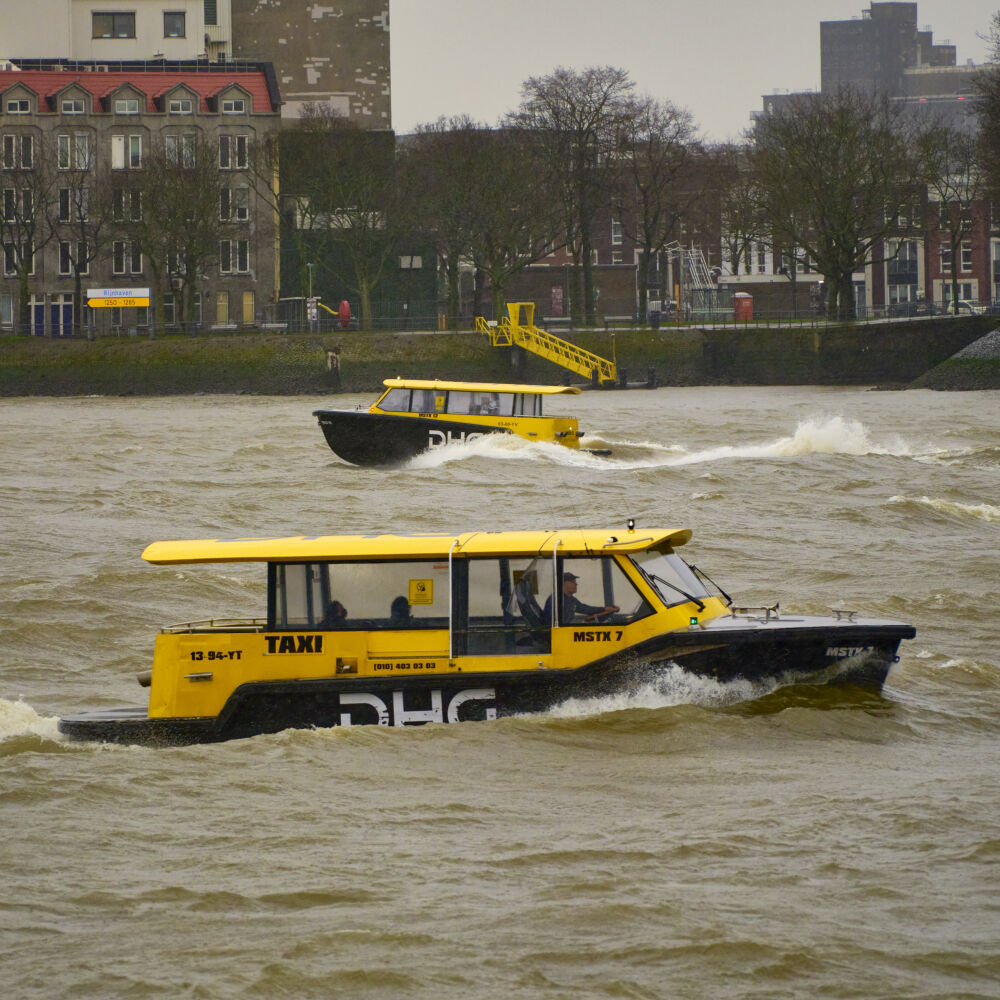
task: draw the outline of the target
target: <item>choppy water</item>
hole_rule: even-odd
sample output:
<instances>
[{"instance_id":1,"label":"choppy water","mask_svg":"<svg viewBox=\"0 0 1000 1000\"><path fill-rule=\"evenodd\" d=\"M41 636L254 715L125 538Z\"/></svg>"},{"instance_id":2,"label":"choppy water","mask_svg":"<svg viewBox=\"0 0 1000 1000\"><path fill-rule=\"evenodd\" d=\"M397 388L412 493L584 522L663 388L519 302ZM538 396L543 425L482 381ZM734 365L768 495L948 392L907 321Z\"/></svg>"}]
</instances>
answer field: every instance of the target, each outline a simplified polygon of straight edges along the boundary
<instances>
[{"instance_id":1,"label":"choppy water","mask_svg":"<svg viewBox=\"0 0 1000 1000\"><path fill-rule=\"evenodd\" d=\"M438 452L393 472L350 468L332 457L310 413L330 398L38 399L0 401L0 524L3 534L0 598L0 955L5 998L467 997L486 998L1000 998L1000 650L1000 395L819 389L721 388L589 393L571 401L591 444L614 448L610 460L514 440L488 439ZM779 600L787 611L855 608L917 625L883 695L796 687L768 692L668 675L660 685L603 701L568 704L548 716L455 726L290 732L215 746L162 750L64 743L55 729L59 713L143 701L133 674L149 665L155 628L175 621L258 612L264 589L255 567L147 567L138 555L152 539L222 535L621 525L630 515L642 523L694 529L688 553L743 605Z\"/></svg>"}]
</instances>

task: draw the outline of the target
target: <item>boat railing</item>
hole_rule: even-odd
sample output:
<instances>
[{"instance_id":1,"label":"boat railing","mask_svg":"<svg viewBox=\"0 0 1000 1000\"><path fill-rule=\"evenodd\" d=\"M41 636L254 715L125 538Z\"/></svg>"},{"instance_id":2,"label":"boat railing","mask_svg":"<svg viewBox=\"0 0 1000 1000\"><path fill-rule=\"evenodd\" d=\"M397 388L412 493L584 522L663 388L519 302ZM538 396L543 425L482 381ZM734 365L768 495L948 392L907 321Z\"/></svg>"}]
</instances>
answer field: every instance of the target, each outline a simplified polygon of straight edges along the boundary
<instances>
[{"instance_id":1,"label":"boat railing","mask_svg":"<svg viewBox=\"0 0 1000 1000\"><path fill-rule=\"evenodd\" d=\"M202 620L162 627L161 633L175 634L218 631L227 632L261 632L266 630L267 622L265 618L221 618Z\"/></svg>"}]
</instances>

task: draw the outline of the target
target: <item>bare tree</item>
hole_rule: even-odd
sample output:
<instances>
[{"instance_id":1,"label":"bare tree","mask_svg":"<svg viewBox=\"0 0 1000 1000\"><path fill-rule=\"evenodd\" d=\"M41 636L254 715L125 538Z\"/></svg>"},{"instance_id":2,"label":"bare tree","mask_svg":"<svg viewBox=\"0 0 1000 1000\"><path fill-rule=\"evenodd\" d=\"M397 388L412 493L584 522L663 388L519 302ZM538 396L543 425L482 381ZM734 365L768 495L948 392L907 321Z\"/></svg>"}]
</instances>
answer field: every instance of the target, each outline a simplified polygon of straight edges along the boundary
<instances>
[{"instance_id":1,"label":"bare tree","mask_svg":"<svg viewBox=\"0 0 1000 1000\"><path fill-rule=\"evenodd\" d=\"M794 98L785 108L758 120L751 160L755 180L764 197L765 217L770 228L790 245L800 248L824 276L829 317L847 319L855 317L852 274L865 267L894 228L898 213L911 199L916 166L904 120L881 98L844 90L832 96L811 94Z\"/></svg>"},{"instance_id":2,"label":"bare tree","mask_svg":"<svg viewBox=\"0 0 1000 1000\"><path fill-rule=\"evenodd\" d=\"M1000 202L1000 9L991 16L985 39L990 44L992 63L977 74L975 84L980 99L977 104L979 122L978 151L980 168L984 177L989 194L996 202Z\"/></svg>"},{"instance_id":3,"label":"bare tree","mask_svg":"<svg viewBox=\"0 0 1000 1000\"><path fill-rule=\"evenodd\" d=\"M617 169L612 190L613 209L626 237L638 248L640 257L639 316L646 315L648 283L646 279L654 254L660 253L676 236L680 221L699 197L688 170L696 147L694 123L691 114L669 102L646 97L629 102L621 116L615 158Z\"/></svg>"},{"instance_id":4,"label":"bare tree","mask_svg":"<svg viewBox=\"0 0 1000 1000\"><path fill-rule=\"evenodd\" d=\"M733 274L738 276L741 265L749 263L753 245L771 236L763 223L762 208L762 193L749 165L749 146L727 143L710 151L706 157L705 168L709 175L708 179L717 192L720 202L721 240Z\"/></svg>"},{"instance_id":5,"label":"bare tree","mask_svg":"<svg viewBox=\"0 0 1000 1000\"><path fill-rule=\"evenodd\" d=\"M280 172L285 232L296 232L300 248L317 256L321 267L359 296L362 328L371 328L373 317L373 294L409 225L397 178L392 133L367 131L323 108L308 107L297 128L287 130L281 135Z\"/></svg>"},{"instance_id":6,"label":"bare tree","mask_svg":"<svg viewBox=\"0 0 1000 1000\"><path fill-rule=\"evenodd\" d=\"M61 169L56 180L54 225L59 243L60 272L68 268L74 276L74 336L80 336L82 329L83 277L89 273L91 264L103 257L109 243L109 235L114 225L113 179L107 164L94 166L95 157L91 154L84 158L71 159L68 169Z\"/></svg>"},{"instance_id":7,"label":"bare tree","mask_svg":"<svg viewBox=\"0 0 1000 1000\"><path fill-rule=\"evenodd\" d=\"M958 274L962 244L972 231L974 205L982 199L986 192L986 178L980 167L977 137L944 124L937 124L924 129L919 138L921 159L925 166L925 176L929 201L937 203L939 229L945 233L951 266L951 298L957 313L959 294Z\"/></svg>"},{"instance_id":8,"label":"bare tree","mask_svg":"<svg viewBox=\"0 0 1000 1000\"><path fill-rule=\"evenodd\" d=\"M613 157L623 122L631 108L631 95L634 85L625 70L603 65L578 71L560 67L548 76L530 78L522 85L522 101L518 110L509 117L509 125L543 136L549 145L547 162L551 180L547 186L560 190L568 244L582 273L584 291L571 297L571 308L576 322L582 314L589 326L597 321L592 267L593 225L600 209L606 207L609 188L609 174L615 162Z\"/></svg>"},{"instance_id":9,"label":"bare tree","mask_svg":"<svg viewBox=\"0 0 1000 1000\"><path fill-rule=\"evenodd\" d=\"M56 161L48 148L49 140L34 133L6 132L2 136L2 209L0 213L0 241L2 245L4 273L16 277L18 285L18 310L16 326L23 334L31 332L30 302L32 280L44 249L56 236L53 194L57 180Z\"/></svg>"},{"instance_id":10,"label":"bare tree","mask_svg":"<svg viewBox=\"0 0 1000 1000\"><path fill-rule=\"evenodd\" d=\"M156 328L164 326L163 297L166 290L176 285L180 290L183 316L190 320L199 283L210 268L218 265L221 240L232 233L232 221L222 219L220 210L221 188L216 137L200 132L158 136L145 158L141 170L126 172L120 179L113 194L120 235L127 236L132 244L126 253L142 252L149 270Z\"/></svg>"},{"instance_id":11,"label":"bare tree","mask_svg":"<svg viewBox=\"0 0 1000 1000\"><path fill-rule=\"evenodd\" d=\"M450 329L457 329L460 309L460 267L463 259L471 257L474 220L477 212L476 191L481 174L490 169L490 156L493 146L490 129L465 115L416 127L416 133L400 153L401 182L414 226L434 245L444 276L447 323Z\"/></svg>"},{"instance_id":12,"label":"bare tree","mask_svg":"<svg viewBox=\"0 0 1000 1000\"><path fill-rule=\"evenodd\" d=\"M500 129L487 134L488 140L471 192L474 209L470 226L471 253L476 269L488 278L495 316L502 314L506 300L506 290L512 276L552 252L563 229L564 218L559 204L540 180L549 148L543 137L531 132Z\"/></svg>"}]
</instances>

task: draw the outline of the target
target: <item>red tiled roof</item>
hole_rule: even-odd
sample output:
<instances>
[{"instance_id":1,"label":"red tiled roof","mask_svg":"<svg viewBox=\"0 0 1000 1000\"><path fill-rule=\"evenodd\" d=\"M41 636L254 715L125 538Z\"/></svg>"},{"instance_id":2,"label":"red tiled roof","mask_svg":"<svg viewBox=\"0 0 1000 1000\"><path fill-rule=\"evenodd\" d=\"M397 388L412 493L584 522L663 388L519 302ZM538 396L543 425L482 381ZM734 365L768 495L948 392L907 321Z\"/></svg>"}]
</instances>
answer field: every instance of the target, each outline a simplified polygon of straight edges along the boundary
<instances>
[{"instance_id":1,"label":"red tiled roof","mask_svg":"<svg viewBox=\"0 0 1000 1000\"><path fill-rule=\"evenodd\" d=\"M108 96L126 83L146 95L146 112L155 113L154 100L182 83L201 96L200 108L204 113L209 110L206 100L235 83L246 90L252 98L252 107L256 113L266 113L277 109L272 109L264 72L235 71L227 73L217 72L105 71L58 71L34 70L12 71L0 71L0 94L16 83L24 84L44 99L58 93L71 84L76 84L94 96L94 113L100 113L99 99Z\"/></svg>"}]
</instances>

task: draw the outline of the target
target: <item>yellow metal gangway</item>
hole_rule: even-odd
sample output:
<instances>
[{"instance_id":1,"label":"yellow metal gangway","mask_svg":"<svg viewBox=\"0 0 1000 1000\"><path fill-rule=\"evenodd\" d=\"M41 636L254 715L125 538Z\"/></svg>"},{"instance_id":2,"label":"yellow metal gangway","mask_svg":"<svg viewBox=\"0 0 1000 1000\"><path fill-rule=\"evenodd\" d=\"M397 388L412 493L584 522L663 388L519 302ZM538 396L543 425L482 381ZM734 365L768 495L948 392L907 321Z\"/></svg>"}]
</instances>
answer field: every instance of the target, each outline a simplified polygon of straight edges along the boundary
<instances>
[{"instance_id":1,"label":"yellow metal gangway","mask_svg":"<svg viewBox=\"0 0 1000 1000\"><path fill-rule=\"evenodd\" d=\"M507 303L508 316L500 319L499 323L490 323L483 317L476 317L475 330L487 334L493 347L518 346L600 384L617 381L616 364L536 327L533 321L535 304L531 302ZM524 311L524 321L520 322L522 307Z\"/></svg>"}]
</instances>

